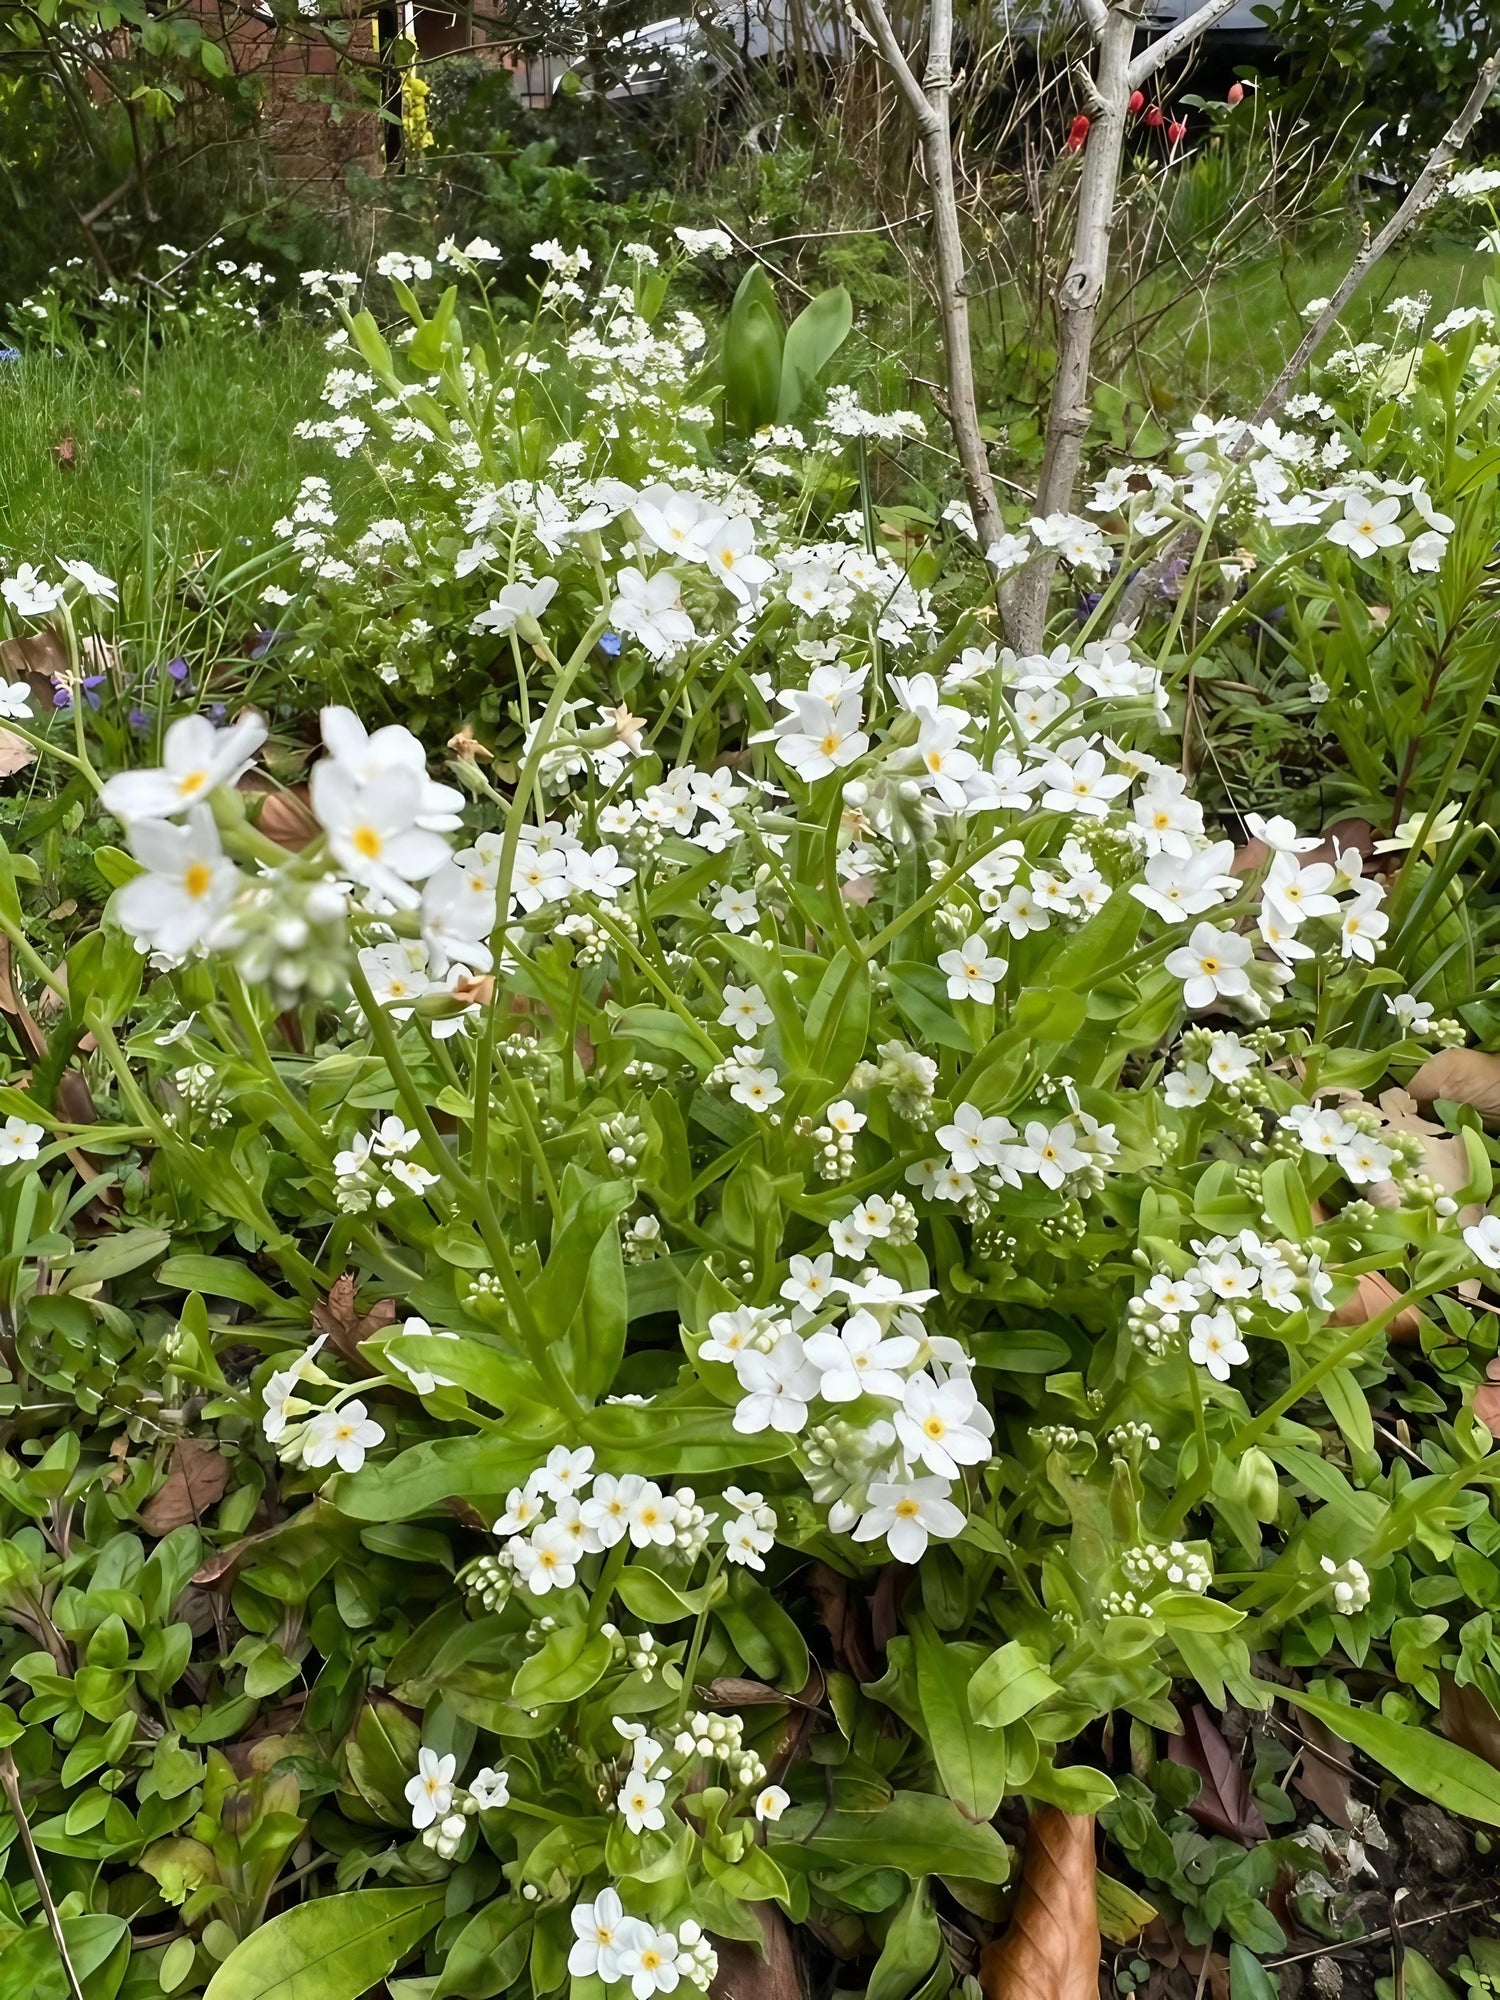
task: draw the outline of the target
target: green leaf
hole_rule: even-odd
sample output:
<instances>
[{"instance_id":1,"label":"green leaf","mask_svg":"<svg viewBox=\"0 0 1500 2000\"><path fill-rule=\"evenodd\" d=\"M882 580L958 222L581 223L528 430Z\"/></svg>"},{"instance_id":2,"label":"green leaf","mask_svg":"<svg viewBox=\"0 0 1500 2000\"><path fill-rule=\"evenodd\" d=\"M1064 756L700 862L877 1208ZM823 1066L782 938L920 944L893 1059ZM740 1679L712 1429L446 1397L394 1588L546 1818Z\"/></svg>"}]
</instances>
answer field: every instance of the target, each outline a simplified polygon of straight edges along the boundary
<instances>
[{"instance_id":1,"label":"green leaf","mask_svg":"<svg viewBox=\"0 0 1500 2000\"><path fill-rule=\"evenodd\" d=\"M432 2000L449 2000L449 1996L463 1996L463 2000L489 2000L516 1984L524 1967L531 1942L532 1909L518 1895L492 1901L469 1920L453 1944L432 1996Z\"/></svg>"},{"instance_id":2,"label":"green leaf","mask_svg":"<svg viewBox=\"0 0 1500 2000\"><path fill-rule=\"evenodd\" d=\"M1324 1401L1347 1444L1355 1451L1372 1452L1374 1447L1373 1418L1366 1395L1348 1368L1335 1368L1324 1379L1320 1388Z\"/></svg>"},{"instance_id":3,"label":"green leaf","mask_svg":"<svg viewBox=\"0 0 1500 2000\"><path fill-rule=\"evenodd\" d=\"M1151 1609L1169 1628L1212 1634L1224 1633L1232 1630L1244 1621L1245 1614L1226 1603L1185 1591L1167 1593L1154 1600Z\"/></svg>"},{"instance_id":4,"label":"green leaf","mask_svg":"<svg viewBox=\"0 0 1500 2000\"><path fill-rule=\"evenodd\" d=\"M969 1699L974 1715L987 1726L997 1729L1018 1720L1059 1692L1059 1687L1028 1646L1014 1640L995 1651L974 1671L969 1683Z\"/></svg>"},{"instance_id":5,"label":"green leaf","mask_svg":"<svg viewBox=\"0 0 1500 2000\"><path fill-rule=\"evenodd\" d=\"M965 1814L976 1820L990 1820L1005 1796L1006 1742L1002 1729L978 1723L971 1712L969 1690L980 1648L971 1644L954 1644L940 1635L925 1616L909 1620L914 1646L916 1690L924 1728L944 1789Z\"/></svg>"},{"instance_id":6,"label":"green leaf","mask_svg":"<svg viewBox=\"0 0 1500 2000\"><path fill-rule=\"evenodd\" d=\"M909 1896L890 1924L881 1953L870 1977L865 2000L904 2000L923 1984L943 1949L941 1932L924 1877L914 1881Z\"/></svg>"},{"instance_id":7,"label":"green leaf","mask_svg":"<svg viewBox=\"0 0 1500 2000\"><path fill-rule=\"evenodd\" d=\"M85 1913L60 1919L69 1958L89 2000L107 2000L118 1990L130 1958L129 1928L122 1917L101 1913ZM8 1937L0 1957L0 2000L68 2000L70 1989L53 1939L46 1923L40 1920L19 1935Z\"/></svg>"},{"instance_id":8,"label":"green leaf","mask_svg":"<svg viewBox=\"0 0 1500 2000\"><path fill-rule=\"evenodd\" d=\"M1397 1721L1371 1709L1355 1707L1313 1693L1297 1692L1294 1702L1345 1740L1355 1745L1409 1788L1447 1810L1489 1826L1500 1826L1500 1771L1471 1752L1424 1729ZM1258 1692L1285 1700L1286 1689L1256 1682Z\"/></svg>"},{"instance_id":9,"label":"green leaf","mask_svg":"<svg viewBox=\"0 0 1500 2000\"><path fill-rule=\"evenodd\" d=\"M722 347L727 419L738 431L748 434L776 420L783 360L784 325L773 287L763 267L757 263L747 271L735 294L725 328Z\"/></svg>"},{"instance_id":10,"label":"green leaf","mask_svg":"<svg viewBox=\"0 0 1500 2000\"><path fill-rule=\"evenodd\" d=\"M853 324L852 302L846 287L842 283L818 295L796 316L787 331L782 354L780 384L775 416L778 424L794 421L808 389L847 338Z\"/></svg>"},{"instance_id":11,"label":"green leaf","mask_svg":"<svg viewBox=\"0 0 1500 2000\"><path fill-rule=\"evenodd\" d=\"M937 969L911 961L888 967L887 977L892 999L922 1040L966 1054L972 1053L974 1044L970 1035L955 1017L946 1000L946 981Z\"/></svg>"},{"instance_id":12,"label":"green leaf","mask_svg":"<svg viewBox=\"0 0 1500 2000\"><path fill-rule=\"evenodd\" d=\"M280 1296L243 1262L233 1258L187 1253L165 1259L155 1274L158 1281L169 1289L232 1300L271 1317L306 1322L306 1306L298 1300Z\"/></svg>"},{"instance_id":13,"label":"green leaf","mask_svg":"<svg viewBox=\"0 0 1500 2000\"><path fill-rule=\"evenodd\" d=\"M815 1857L862 1868L891 1867L910 1875L926 1872L995 1884L1008 1880L1009 1852L995 1828L967 1820L950 1800L928 1793L897 1791L879 1813L828 1810L824 1805L799 1806L785 1813L772 1834L772 1845L803 1847Z\"/></svg>"},{"instance_id":14,"label":"green leaf","mask_svg":"<svg viewBox=\"0 0 1500 2000\"><path fill-rule=\"evenodd\" d=\"M402 1964L442 1916L443 1884L410 1888L367 1888L313 1899L275 1917L252 1932L219 1967L207 1989L205 2000L357 2000Z\"/></svg>"},{"instance_id":15,"label":"green leaf","mask_svg":"<svg viewBox=\"0 0 1500 2000\"><path fill-rule=\"evenodd\" d=\"M550 1632L539 1649L517 1671L513 1686L513 1699L524 1708L571 1701L591 1690L608 1670L613 1657L611 1641L602 1633L590 1634L584 1626L562 1626Z\"/></svg>"},{"instance_id":16,"label":"green leaf","mask_svg":"<svg viewBox=\"0 0 1500 2000\"><path fill-rule=\"evenodd\" d=\"M1116 1787L1107 1775L1088 1766L1078 1765L1061 1768L1042 1762L1035 1769L1022 1788L1026 1795L1076 1814L1096 1814L1117 1797Z\"/></svg>"},{"instance_id":17,"label":"green leaf","mask_svg":"<svg viewBox=\"0 0 1500 2000\"><path fill-rule=\"evenodd\" d=\"M619 1214L635 1196L630 1182L608 1181L587 1187L553 1242L541 1279L532 1292L532 1305L542 1336L550 1342L560 1340L568 1333L583 1302L593 1255L605 1230L612 1230Z\"/></svg>"}]
</instances>

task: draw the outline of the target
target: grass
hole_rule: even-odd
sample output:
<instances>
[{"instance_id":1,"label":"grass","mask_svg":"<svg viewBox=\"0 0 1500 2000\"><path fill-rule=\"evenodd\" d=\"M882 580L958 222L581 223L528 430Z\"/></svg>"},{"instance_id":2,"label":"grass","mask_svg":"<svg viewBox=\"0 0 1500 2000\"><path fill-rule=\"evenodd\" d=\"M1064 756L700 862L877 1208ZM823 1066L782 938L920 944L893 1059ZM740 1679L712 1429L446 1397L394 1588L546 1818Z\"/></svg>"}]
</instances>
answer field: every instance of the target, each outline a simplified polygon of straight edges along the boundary
<instances>
[{"instance_id":1,"label":"grass","mask_svg":"<svg viewBox=\"0 0 1500 2000\"><path fill-rule=\"evenodd\" d=\"M176 565L199 551L248 549L262 544L306 473L322 469L322 449L294 439L292 426L317 408L318 389L327 366L321 331L287 320L261 336L245 333L180 338L127 362L30 353L0 369L0 554L11 568L19 561L85 555L102 566L127 565L148 543Z\"/></svg>"}]
</instances>

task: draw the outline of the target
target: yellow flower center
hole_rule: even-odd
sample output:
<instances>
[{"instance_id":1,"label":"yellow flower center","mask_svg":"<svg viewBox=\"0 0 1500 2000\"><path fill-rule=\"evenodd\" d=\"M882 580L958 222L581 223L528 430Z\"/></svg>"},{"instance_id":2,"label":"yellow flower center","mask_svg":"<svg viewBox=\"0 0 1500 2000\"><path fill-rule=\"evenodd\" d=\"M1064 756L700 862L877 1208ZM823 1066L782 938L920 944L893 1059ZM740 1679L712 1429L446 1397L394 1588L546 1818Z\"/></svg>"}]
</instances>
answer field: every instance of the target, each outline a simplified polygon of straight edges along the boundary
<instances>
[{"instance_id":1,"label":"yellow flower center","mask_svg":"<svg viewBox=\"0 0 1500 2000\"><path fill-rule=\"evenodd\" d=\"M373 860L379 858L383 845L382 837L373 827L361 826L354 830L351 837L353 845L364 857Z\"/></svg>"},{"instance_id":2,"label":"yellow flower center","mask_svg":"<svg viewBox=\"0 0 1500 2000\"><path fill-rule=\"evenodd\" d=\"M193 862L186 871L183 880L184 889L191 898L198 899L207 893L212 881L213 870L206 862Z\"/></svg>"},{"instance_id":3,"label":"yellow flower center","mask_svg":"<svg viewBox=\"0 0 1500 2000\"><path fill-rule=\"evenodd\" d=\"M186 798L194 795L203 788L207 780L207 772L199 770L185 774L179 781L176 788L180 797Z\"/></svg>"}]
</instances>

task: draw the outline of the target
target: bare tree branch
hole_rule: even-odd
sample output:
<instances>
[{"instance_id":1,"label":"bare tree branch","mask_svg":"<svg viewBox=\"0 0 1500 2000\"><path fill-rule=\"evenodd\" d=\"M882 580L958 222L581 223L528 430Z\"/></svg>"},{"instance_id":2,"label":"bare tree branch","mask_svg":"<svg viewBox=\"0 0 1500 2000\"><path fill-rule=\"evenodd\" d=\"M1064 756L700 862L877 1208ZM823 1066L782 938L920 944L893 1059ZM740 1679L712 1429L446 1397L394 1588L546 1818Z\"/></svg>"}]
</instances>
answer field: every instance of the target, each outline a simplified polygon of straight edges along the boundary
<instances>
[{"instance_id":1,"label":"bare tree branch","mask_svg":"<svg viewBox=\"0 0 1500 2000\"><path fill-rule=\"evenodd\" d=\"M1281 411L1305 369L1370 271L1439 197L1453 167L1500 81L1500 53L1498 49L1482 64L1470 96L1434 150L1399 208L1361 251L1256 409L1250 425L1258 429ZM1134 624L1173 563L1186 554L1200 530L1186 526L1128 583L1118 606L1117 623ZM1251 427L1246 429L1228 455L1233 463L1242 461L1254 443Z\"/></svg>"},{"instance_id":2,"label":"bare tree branch","mask_svg":"<svg viewBox=\"0 0 1500 2000\"><path fill-rule=\"evenodd\" d=\"M1205 4L1151 42L1129 65L1127 80L1132 91L1140 87L1161 68L1172 61L1230 9L1236 0L1205 0Z\"/></svg>"},{"instance_id":3,"label":"bare tree branch","mask_svg":"<svg viewBox=\"0 0 1500 2000\"><path fill-rule=\"evenodd\" d=\"M959 222L950 123L953 17L952 0L932 0L925 74L919 83L900 45L881 0L856 0L879 53L896 78L917 127L931 203L933 251L947 374L949 417L981 548L987 549L1005 534L985 445L979 426L971 347L965 261Z\"/></svg>"},{"instance_id":4,"label":"bare tree branch","mask_svg":"<svg viewBox=\"0 0 1500 2000\"><path fill-rule=\"evenodd\" d=\"M1107 24L1109 10L1105 0L1080 0L1081 10L1091 33L1096 41L1101 37Z\"/></svg>"}]
</instances>

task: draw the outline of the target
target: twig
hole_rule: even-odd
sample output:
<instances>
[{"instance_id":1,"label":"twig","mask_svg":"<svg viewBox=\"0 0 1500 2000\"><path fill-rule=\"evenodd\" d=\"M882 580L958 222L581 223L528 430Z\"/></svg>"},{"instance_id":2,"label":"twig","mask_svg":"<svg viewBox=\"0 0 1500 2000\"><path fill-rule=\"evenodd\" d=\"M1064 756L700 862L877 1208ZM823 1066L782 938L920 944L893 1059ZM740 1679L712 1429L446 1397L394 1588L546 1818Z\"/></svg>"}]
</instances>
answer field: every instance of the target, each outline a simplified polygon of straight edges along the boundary
<instances>
[{"instance_id":1,"label":"twig","mask_svg":"<svg viewBox=\"0 0 1500 2000\"><path fill-rule=\"evenodd\" d=\"M1498 1893L1460 1906L1443 1908L1335 1944L1322 1944L1310 1949L1288 1954L1262 1962L1268 1969L1314 1957L1333 1956L1342 1951L1361 1947L1391 1935L1393 1930L1400 1932L1492 1906L1500 1897Z\"/></svg>"},{"instance_id":2,"label":"twig","mask_svg":"<svg viewBox=\"0 0 1500 2000\"><path fill-rule=\"evenodd\" d=\"M60 1919L44 1874L21 1798L19 1776L10 1749L0 1749L0 1785L16 1825L66 1979L72 2000L84 2000L82 1988L71 1961Z\"/></svg>"},{"instance_id":3,"label":"twig","mask_svg":"<svg viewBox=\"0 0 1500 2000\"><path fill-rule=\"evenodd\" d=\"M919 83L900 45L882 0L858 0L859 11L882 60L893 75L916 124L932 211L932 243L948 385L948 415L963 473L981 549L989 549L1005 532L984 440L980 431L973 368L963 246L959 224L950 123L953 20L953 0L931 0L926 71Z\"/></svg>"},{"instance_id":4,"label":"twig","mask_svg":"<svg viewBox=\"0 0 1500 2000\"><path fill-rule=\"evenodd\" d=\"M1309 327L1295 351L1265 395L1248 426L1229 453L1231 463L1241 463L1253 444L1253 429L1263 425L1280 412L1298 379L1376 263L1403 237L1422 212L1434 202L1495 89L1500 70L1499 49L1482 63L1471 95L1434 150L1402 204L1382 228L1358 253L1341 283ZM1195 526L1182 529L1129 583L1120 600L1115 622L1131 625L1138 620L1145 605L1173 564L1185 554L1200 532Z\"/></svg>"}]
</instances>

